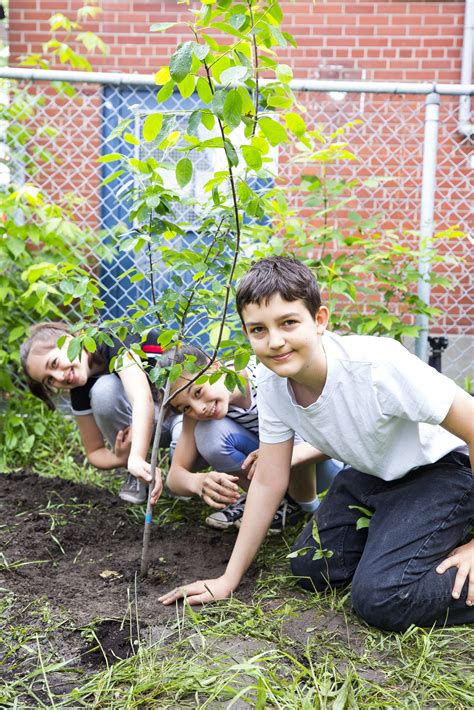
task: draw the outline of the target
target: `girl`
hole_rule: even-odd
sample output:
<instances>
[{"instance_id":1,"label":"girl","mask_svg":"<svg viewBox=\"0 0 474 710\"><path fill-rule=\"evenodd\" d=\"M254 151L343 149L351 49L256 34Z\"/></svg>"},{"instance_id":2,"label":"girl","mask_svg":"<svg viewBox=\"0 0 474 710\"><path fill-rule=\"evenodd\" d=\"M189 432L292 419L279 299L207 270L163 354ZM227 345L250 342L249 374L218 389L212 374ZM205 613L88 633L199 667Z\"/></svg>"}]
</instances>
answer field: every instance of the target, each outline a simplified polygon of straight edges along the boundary
<instances>
[{"instance_id":1,"label":"girl","mask_svg":"<svg viewBox=\"0 0 474 710\"><path fill-rule=\"evenodd\" d=\"M20 357L30 390L47 404L50 409L54 409L52 395L57 391L69 392L72 406L88 461L98 469L109 469L126 466L130 474L119 494L123 500L134 503L143 503L146 498L146 484L152 480L150 465L146 460L154 424L154 402L149 380L138 356L129 348L133 341L140 343L139 336L128 336L124 344L112 337L113 345L101 344L94 353L81 352L80 356L71 362L67 354L68 345L72 337L66 324L61 322L47 322L32 327L28 338L21 346ZM157 345L157 331L150 331L145 343L141 345L151 366L155 364L152 359L163 350ZM157 470L153 492L153 501L158 499L162 486L159 468ZM109 373L110 362L121 351L125 353L118 358L120 362L116 372ZM65 335L65 342L58 348L58 340Z\"/></svg>"},{"instance_id":2,"label":"girl","mask_svg":"<svg viewBox=\"0 0 474 710\"><path fill-rule=\"evenodd\" d=\"M246 496L240 494L239 487L247 491L255 469L259 443L255 380L256 360L253 356L244 371L239 373L245 380L244 393L238 388L231 392L226 388L223 377L212 383L197 384L193 382L179 391L193 376L186 371L172 386L170 402L175 411L183 414L182 430L179 436L167 479L167 485L171 492L180 496L197 495L217 511L206 518L206 524L222 530L233 525L239 527L244 509ZM289 493L282 502L271 525L270 532L279 533L286 524L297 522L305 512L312 512L318 506L314 462L318 462L318 483L320 488L327 488L342 466L339 462L327 461L327 457L297 436L293 452ZM209 357L196 347L187 345L179 348L175 354L160 359L161 366L168 366L174 362L183 363L187 357L194 357L194 365L200 368L209 364ZM212 466L211 472L192 472L199 468L206 468ZM211 372L219 368L219 363L214 363Z\"/></svg>"}]
</instances>

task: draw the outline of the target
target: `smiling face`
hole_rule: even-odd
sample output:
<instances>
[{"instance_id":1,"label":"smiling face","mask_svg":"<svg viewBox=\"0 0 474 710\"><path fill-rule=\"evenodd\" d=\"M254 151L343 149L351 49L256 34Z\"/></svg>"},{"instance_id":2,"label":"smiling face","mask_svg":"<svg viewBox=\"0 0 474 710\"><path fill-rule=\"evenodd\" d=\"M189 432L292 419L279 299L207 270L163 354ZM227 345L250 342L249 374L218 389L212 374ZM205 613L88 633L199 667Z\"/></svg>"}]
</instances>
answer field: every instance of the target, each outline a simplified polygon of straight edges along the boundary
<instances>
[{"instance_id":1,"label":"smiling face","mask_svg":"<svg viewBox=\"0 0 474 710\"><path fill-rule=\"evenodd\" d=\"M176 396L171 399L171 403L174 408L180 412L193 419L200 420L221 419L226 416L229 408L231 392L226 388L223 377L216 382L212 384L208 382L199 385L192 383ZM172 392L176 391L193 376L186 373L172 385Z\"/></svg>"},{"instance_id":2,"label":"smiling face","mask_svg":"<svg viewBox=\"0 0 474 710\"><path fill-rule=\"evenodd\" d=\"M279 376L289 378L303 384L308 384L326 379L326 361L321 341L321 337L325 330L328 318L328 311L324 306L320 307L314 319L302 300L286 301L277 293L266 302L247 304L241 312L245 331L253 350L261 362Z\"/></svg>"},{"instance_id":3,"label":"smiling face","mask_svg":"<svg viewBox=\"0 0 474 710\"><path fill-rule=\"evenodd\" d=\"M44 385L61 390L69 390L85 384L92 373L86 352L80 357L71 362L67 355L67 348L72 336L66 336L66 340L60 349L55 345L48 348L42 347L33 347L28 356L26 364L26 370L31 379Z\"/></svg>"}]
</instances>

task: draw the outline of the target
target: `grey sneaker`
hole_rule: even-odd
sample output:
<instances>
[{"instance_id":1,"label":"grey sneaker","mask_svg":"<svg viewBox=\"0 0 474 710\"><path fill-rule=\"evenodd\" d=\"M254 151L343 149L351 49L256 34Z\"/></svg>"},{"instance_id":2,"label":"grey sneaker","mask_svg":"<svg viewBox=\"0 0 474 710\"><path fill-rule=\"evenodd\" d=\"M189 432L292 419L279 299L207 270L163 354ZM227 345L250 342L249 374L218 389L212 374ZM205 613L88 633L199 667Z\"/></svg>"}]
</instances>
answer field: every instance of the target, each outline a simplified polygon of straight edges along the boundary
<instances>
[{"instance_id":1,"label":"grey sneaker","mask_svg":"<svg viewBox=\"0 0 474 710\"><path fill-rule=\"evenodd\" d=\"M271 534L280 534L287 525L294 525L302 519L305 515L305 513L295 501L287 495L283 500L276 512L273 518L268 531Z\"/></svg>"},{"instance_id":2,"label":"grey sneaker","mask_svg":"<svg viewBox=\"0 0 474 710\"><path fill-rule=\"evenodd\" d=\"M119 492L119 497L126 502L137 504L143 504L147 499L147 486L142 480L129 473Z\"/></svg>"},{"instance_id":3,"label":"grey sneaker","mask_svg":"<svg viewBox=\"0 0 474 710\"><path fill-rule=\"evenodd\" d=\"M245 495L240 496L236 502L231 504L220 510L213 513L206 518L205 522L208 526L219 529L225 529L234 525L238 528L244 512L246 499L246 493Z\"/></svg>"}]
</instances>

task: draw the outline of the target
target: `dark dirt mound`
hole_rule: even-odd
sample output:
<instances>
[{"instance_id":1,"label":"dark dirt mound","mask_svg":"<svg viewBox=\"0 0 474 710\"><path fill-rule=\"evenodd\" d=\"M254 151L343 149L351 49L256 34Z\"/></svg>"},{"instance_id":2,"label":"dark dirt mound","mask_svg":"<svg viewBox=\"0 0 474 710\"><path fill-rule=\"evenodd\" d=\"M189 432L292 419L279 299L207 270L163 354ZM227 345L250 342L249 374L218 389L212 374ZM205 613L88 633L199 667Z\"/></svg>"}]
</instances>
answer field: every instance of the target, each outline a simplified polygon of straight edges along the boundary
<instances>
[{"instance_id":1,"label":"dark dirt mound","mask_svg":"<svg viewBox=\"0 0 474 710\"><path fill-rule=\"evenodd\" d=\"M201 507L199 502L186 504L186 521L153 526L151 542L150 575L143 581L139 575L143 528L129 517L126 504L109 492L56 479L48 479L22 472L0 476L1 561L0 586L28 602L33 597L46 597L53 612L64 613L79 627L88 624L94 619L121 619L131 617L130 608L141 624L162 623L175 614L174 608L164 607L157 601L160 594L181 583L203 577L213 577L221 574L232 550L235 539L235 533L218 533L200 523ZM239 590L238 597L243 600L250 599L254 575L251 571Z\"/></svg>"}]
</instances>

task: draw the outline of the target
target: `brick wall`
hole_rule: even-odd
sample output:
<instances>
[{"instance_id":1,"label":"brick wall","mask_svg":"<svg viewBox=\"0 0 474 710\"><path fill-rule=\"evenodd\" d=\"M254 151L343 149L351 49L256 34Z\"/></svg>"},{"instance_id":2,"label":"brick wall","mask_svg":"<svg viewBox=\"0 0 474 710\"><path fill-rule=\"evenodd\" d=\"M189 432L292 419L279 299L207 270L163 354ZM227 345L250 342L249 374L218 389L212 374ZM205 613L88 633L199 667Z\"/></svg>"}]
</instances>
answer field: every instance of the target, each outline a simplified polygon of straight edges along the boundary
<instances>
[{"instance_id":1,"label":"brick wall","mask_svg":"<svg viewBox=\"0 0 474 710\"><path fill-rule=\"evenodd\" d=\"M370 80L385 80L458 82L460 75L460 54L462 39L464 2L422 0L415 2L348 0L344 1L322 0L284 3L285 28L295 36L299 47L281 55L294 69L295 75L301 78L359 78L362 74ZM109 57L90 56L93 68L97 70L151 72L167 61L172 48L188 34L181 34L179 27L164 34L149 33L149 27L154 22L174 21L188 16L187 8L173 0L101 0L103 11L97 21L86 23L88 29L99 33L109 46ZM41 43L48 39L48 17L59 10L72 17L84 3L79 0L10 0L10 29L11 63L16 64L21 54L41 51Z\"/></svg>"}]
</instances>

